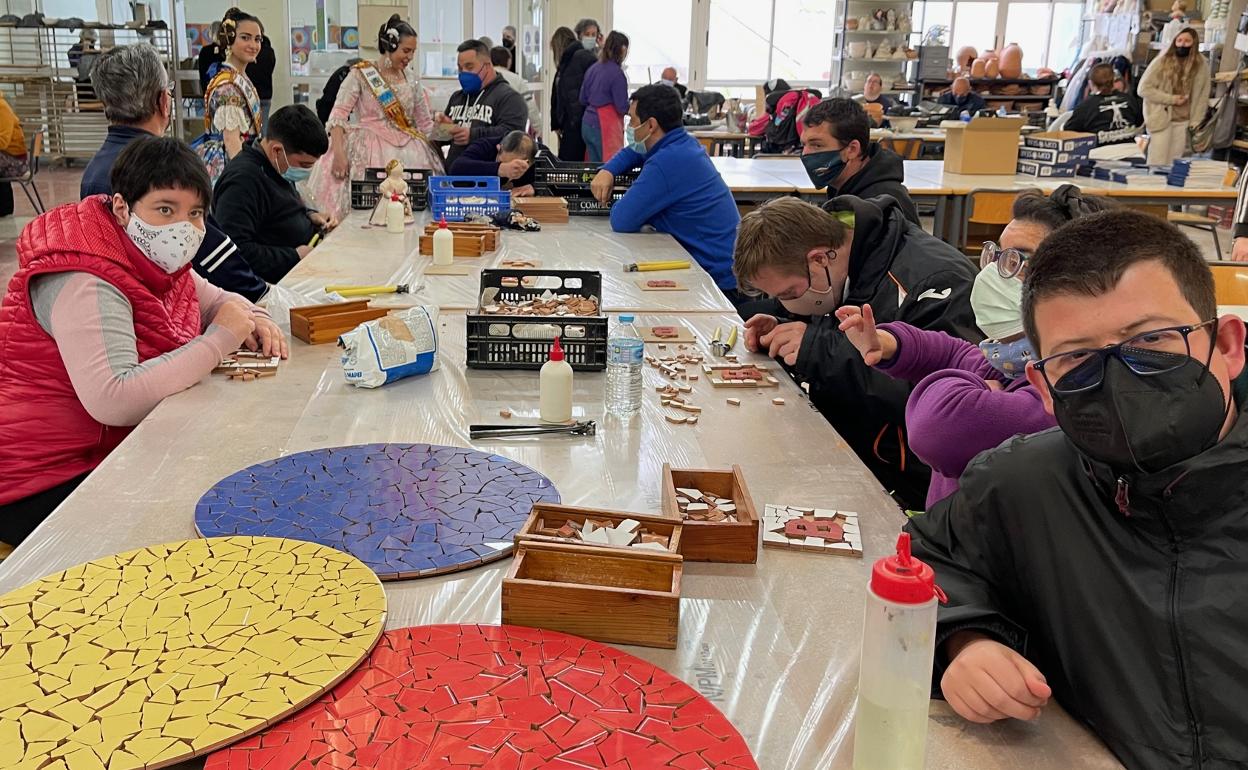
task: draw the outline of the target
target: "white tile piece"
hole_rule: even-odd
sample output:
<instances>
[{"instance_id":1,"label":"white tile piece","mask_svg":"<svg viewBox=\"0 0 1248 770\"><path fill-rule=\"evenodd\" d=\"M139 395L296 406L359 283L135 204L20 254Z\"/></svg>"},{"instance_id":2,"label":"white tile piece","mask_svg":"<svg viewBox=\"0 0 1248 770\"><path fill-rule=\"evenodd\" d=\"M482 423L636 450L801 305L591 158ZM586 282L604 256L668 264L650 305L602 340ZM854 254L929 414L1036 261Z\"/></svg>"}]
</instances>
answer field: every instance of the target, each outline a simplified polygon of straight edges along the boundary
<instances>
[{"instance_id":1,"label":"white tile piece","mask_svg":"<svg viewBox=\"0 0 1248 770\"><path fill-rule=\"evenodd\" d=\"M638 521L630 519L625 519L616 525L615 529L628 533L634 533L640 525Z\"/></svg>"},{"instance_id":2,"label":"white tile piece","mask_svg":"<svg viewBox=\"0 0 1248 770\"><path fill-rule=\"evenodd\" d=\"M688 498L693 499L699 499L702 495L700 490L689 488L677 488L676 492Z\"/></svg>"}]
</instances>

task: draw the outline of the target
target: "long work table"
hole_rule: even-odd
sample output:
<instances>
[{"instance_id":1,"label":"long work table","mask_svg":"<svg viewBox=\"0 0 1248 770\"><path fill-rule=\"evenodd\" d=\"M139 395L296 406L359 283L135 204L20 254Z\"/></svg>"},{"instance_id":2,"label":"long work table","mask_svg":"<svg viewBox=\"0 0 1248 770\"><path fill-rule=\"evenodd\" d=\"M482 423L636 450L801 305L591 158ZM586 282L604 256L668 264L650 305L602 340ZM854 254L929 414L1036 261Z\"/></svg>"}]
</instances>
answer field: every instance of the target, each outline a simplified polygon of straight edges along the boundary
<instances>
[{"instance_id":1,"label":"long work table","mask_svg":"<svg viewBox=\"0 0 1248 770\"><path fill-rule=\"evenodd\" d=\"M753 565L689 563L685 567L677 649L625 648L688 682L724 712L745 738L762 768L850 768L864 591L873 561L892 551L904 516L846 444L786 376L776 388L718 390L704 377L693 383L692 401L704 410L697 425L668 424L654 391L662 377L647 366L642 410L626 420L603 412L604 373L577 373L575 380L575 417L599 421L596 436L471 440L468 424L505 422L499 411L509 410L515 423L537 417L538 372L466 369L465 320L457 306L467 301L472 281L441 288L421 273L429 259L410 253L414 238L359 228L364 215L354 215L283 282L281 289L302 291L323 280L368 284L402 275L429 282L413 299L443 304L438 337L440 369L369 391L345 384L336 346L292 342L291 356L275 377L248 383L215 376L164 401L0 568L0 593L83 561L138 547L197 536L191 518L197 501L215 482L248 465L309 449L374 442L432 443L478 448L526 464L552 479L565 504L658 512L662 466L722 469L739 463L757 508L770 503L816 506L859 513L864 558L763 549ZM1035 722L979 726L962 721L942 702L932 702L928 739L928 767L943 770L1024 766L1034 770L1118 767L1101 743L1054 704ZM389 628L438 623L497 623L500 619L500 584L512 562L505 560L464 572L385 584ZM504 233L505 251L542 257L544 265L602 270L615 276L621 259L683 255L666 236L615 236L594 221L546 227L541 234ZM674 307L673 293L634 292L627 281L610 281L603 290L607 307L639 306L638 324L685 324L705 355L715 329L739 322L728 307ZM767 362L737 346L742 362ZM695 264L690 282L710 281ZM180 767L202 767L200 759Z\"/></svg>"}]
</instances>

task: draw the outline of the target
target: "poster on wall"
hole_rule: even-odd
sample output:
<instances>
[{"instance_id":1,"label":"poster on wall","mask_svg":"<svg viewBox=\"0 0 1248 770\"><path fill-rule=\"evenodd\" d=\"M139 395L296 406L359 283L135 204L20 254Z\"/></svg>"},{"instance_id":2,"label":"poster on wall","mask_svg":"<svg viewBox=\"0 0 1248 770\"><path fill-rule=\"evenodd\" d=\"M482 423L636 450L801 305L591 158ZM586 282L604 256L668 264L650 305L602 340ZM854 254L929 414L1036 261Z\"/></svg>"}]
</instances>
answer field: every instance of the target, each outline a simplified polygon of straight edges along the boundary
<instances>
[{"instance_id":1,"label":"poster on wall","mask_svg":"<svg viewBox=\"0 0 1248 770\"><path fill-rule=\"evenodd\" d=\"M290 33L292 74L296 76L305 76L309 74L309 63L310 53L314 44L314 27L310 25L292 27Z\"/></svg>"},{"instance_id":2,"label":"poster on wall","mask_svg":"<svg viewBox=\"0 0 1248 770\"><path fill-rule=\"evenodd\" d=\"M204 24L188 23L185 26L187 45L187 49L191 57L197 57L202 48L213 43L211 28L213 26L209 23Z\"/></svg>"}]
</instances>

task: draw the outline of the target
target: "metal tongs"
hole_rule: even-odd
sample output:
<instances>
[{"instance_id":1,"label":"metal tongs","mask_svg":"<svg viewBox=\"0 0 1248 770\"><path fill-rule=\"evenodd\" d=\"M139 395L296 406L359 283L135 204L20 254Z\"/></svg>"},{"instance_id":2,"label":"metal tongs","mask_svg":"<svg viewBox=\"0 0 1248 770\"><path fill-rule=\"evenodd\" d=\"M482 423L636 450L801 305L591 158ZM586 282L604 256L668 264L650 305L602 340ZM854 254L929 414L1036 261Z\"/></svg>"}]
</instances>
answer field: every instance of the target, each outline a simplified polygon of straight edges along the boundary
<instances>
[{"instance_id":1,"label":"metal tongs","mask_svg":"<svg viewBox=\"0 0 1248 770\"><path fill-rule=\"evenodd\" d=\"M596 436L596 423L592 420L586 420L567 425L540 424L514 425L469 425L470 438L474 439L492 437L504 438L530 436L550 434L563 434L581 436Z\"/></svg>"}]
</instances>

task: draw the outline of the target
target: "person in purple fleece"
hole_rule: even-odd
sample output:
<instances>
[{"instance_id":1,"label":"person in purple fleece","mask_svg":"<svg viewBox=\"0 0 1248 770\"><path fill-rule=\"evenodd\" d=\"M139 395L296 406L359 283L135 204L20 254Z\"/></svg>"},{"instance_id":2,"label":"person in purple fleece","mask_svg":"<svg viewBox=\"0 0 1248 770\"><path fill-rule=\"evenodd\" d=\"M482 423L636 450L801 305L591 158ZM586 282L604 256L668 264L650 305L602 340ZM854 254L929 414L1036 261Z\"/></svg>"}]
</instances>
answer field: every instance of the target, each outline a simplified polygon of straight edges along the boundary
<instances>
[{"instance_id":1,"label":"person in purple fleece","mask_svg":"<svg viewBox=\"0 0 1248 770\"><path fill-rule=\"evenodd\" d=\"M1045 410L1039 394L1023 375L1026 363L1035 357L1022 329L1021 294L1026 261L1048 234L1067 222L1105 209L1104 196L1083 197L1076 186L1064 185L1048 196L1038 191L1023 193L1015 201L1012 220L1003 231L999 243L986 242L970 299L977 325L989 337L977 346L939 331L926 331L904 323L887 323L876 327L870 306L843 306L836 311L840 327L863 356L864 362L896 378L916 383L906 403L906 422L911 450L933 470L926 500L927 508L956 492L962 471L975 456L1016 435L1039 432L1057 424Z\"/></svg>"}]
</instances>

